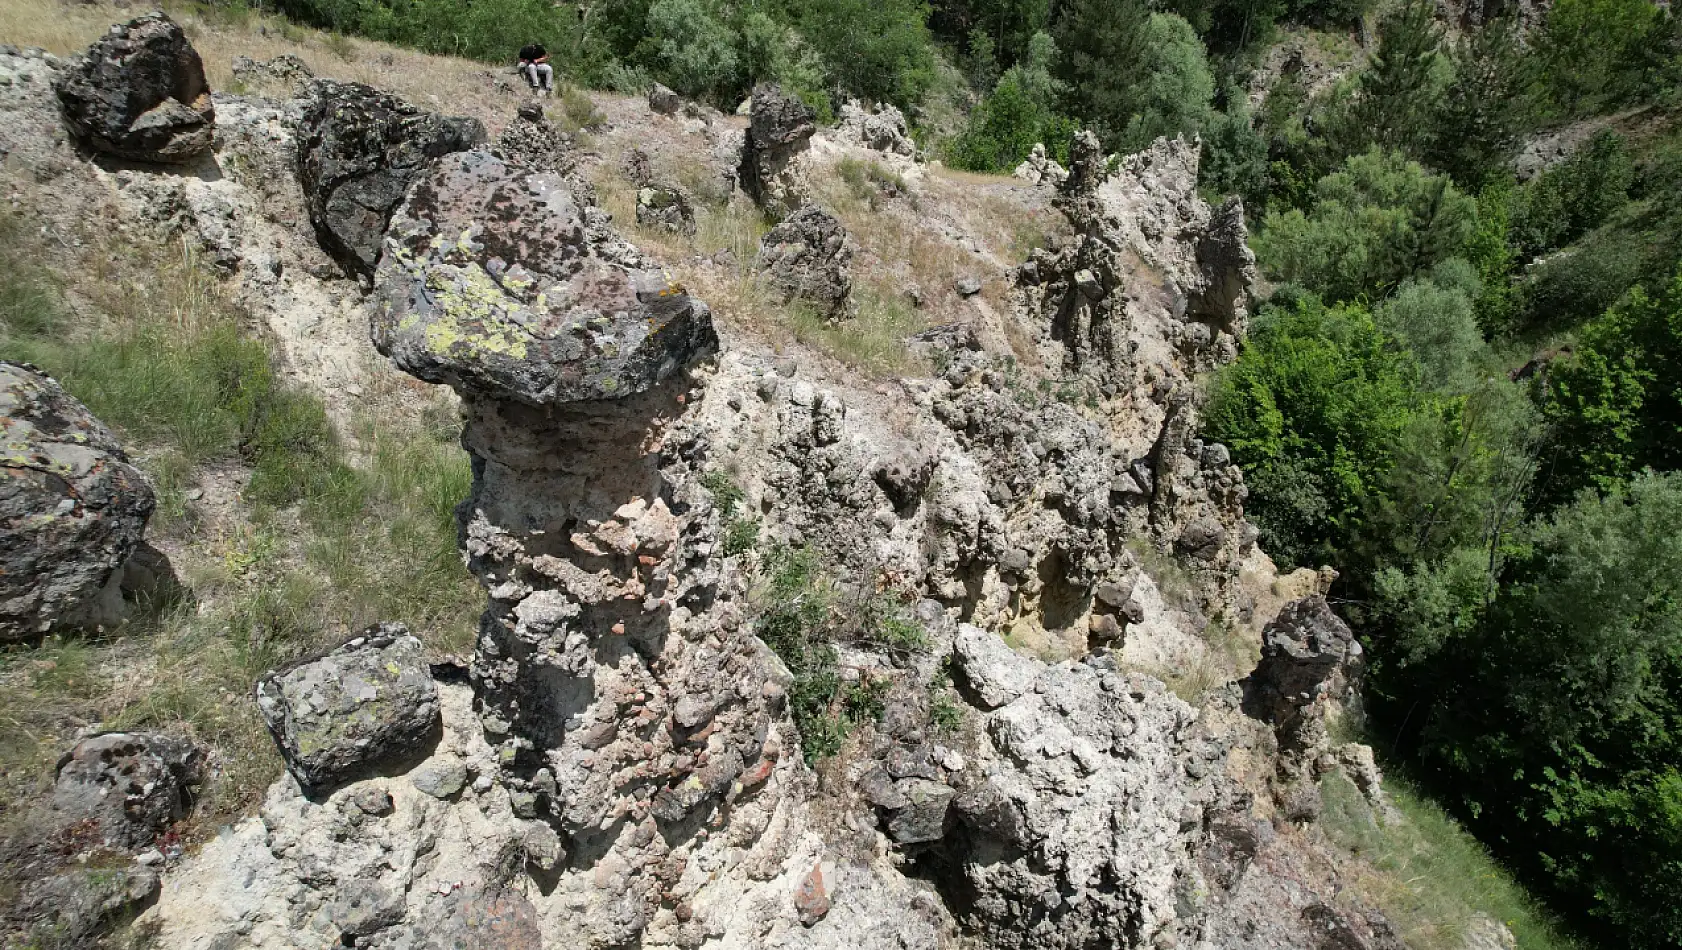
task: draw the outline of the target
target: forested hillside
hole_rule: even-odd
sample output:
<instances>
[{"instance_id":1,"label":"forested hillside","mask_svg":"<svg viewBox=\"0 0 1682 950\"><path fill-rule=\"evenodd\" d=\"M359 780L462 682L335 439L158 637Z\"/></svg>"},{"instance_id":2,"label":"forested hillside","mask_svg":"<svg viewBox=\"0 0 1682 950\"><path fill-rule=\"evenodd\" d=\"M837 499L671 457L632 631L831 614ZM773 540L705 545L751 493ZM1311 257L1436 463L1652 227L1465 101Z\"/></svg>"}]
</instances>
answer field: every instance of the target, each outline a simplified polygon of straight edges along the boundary
<instances>
[{"instance_id":1,"label":"forested hillside","mask_svg":"<svg viewBox=\"0 0 1682 950\"><path fill-rule=\"evenodd\" d=\"M1008 173L1038 145L1063 162L1076 129L1096 130L1108 152L1136 151L1160 136L1200 137L1202 193L1242 196L1266 287L1240 358L1208 382L1204 438L1227 445L1250 490L1245 510L1280 568L1335 566L1335 601L1370 650L1365 686L1371 743L1461 819L1586 939L1607 947L1682 947L1682 452L1682 18L1648 0L1456 3L1383 0L578 0L275 0L285 15L321 28L509 65L520 45L540 40L570 84L638 93L655 81L730 112L758 82L775 81L830 120L852 98L903 108L922 149L957 169Z\"/></svg>"}]
</instances>

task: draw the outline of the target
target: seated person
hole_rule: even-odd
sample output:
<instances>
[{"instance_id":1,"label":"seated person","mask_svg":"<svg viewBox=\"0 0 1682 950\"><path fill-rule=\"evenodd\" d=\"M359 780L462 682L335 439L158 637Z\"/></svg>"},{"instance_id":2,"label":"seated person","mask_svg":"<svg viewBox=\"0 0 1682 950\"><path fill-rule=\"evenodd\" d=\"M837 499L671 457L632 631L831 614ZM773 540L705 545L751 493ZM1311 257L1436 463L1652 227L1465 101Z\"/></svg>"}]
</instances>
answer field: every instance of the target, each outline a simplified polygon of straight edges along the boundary
<instances>
[{"instance_id":1,"label":"seated person","mask_svg":"<svg viewBox=\"0 0 1682 950\"><path fill-rule=\"evenodd\" d=\"M549 57L546 50L540 43L533 42L528 44L519 51L519 68L534 90L539 90L545 95L552 93L553 67L548 63Z\"/></svg>"}]
</instances>

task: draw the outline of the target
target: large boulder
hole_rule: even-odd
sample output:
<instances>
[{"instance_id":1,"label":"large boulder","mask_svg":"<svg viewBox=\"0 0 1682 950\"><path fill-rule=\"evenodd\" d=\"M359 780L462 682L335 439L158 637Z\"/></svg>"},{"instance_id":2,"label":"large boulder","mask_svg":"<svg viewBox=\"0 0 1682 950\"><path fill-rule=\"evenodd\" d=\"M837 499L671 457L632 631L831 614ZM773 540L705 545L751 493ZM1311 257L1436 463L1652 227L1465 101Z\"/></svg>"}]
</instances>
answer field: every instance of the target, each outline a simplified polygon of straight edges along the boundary
<instances>
[{"instance_id":1,"label":"large boulder","mask_svg":"<svg viewBox=\"0 0 1682 950\"><path fill-rule=\"evenodd\" d=\"M776 214L787 214L805 202L804 191L791 165L797 157L806 150L816 129L816 113L798 98L785 95L776 84L762 84L754 89L750 102L750 124L744 138L739 179L743 188L755 202Z\"/></svg>"},{"instance_id":2,"label":"large boulder","mask_svg":"<svg viewBox=\"0 0 1682 950\"><path fill-rule=\"evenodd\" d=\"M771 285L782 295L784 302L799 299L811 303L827 316L841 316L847 312L851 290L850 264L854 252L849 237L839 220L817 205L805 205L767 233L760 242L759 265Z\"/></svg>"},{"instance_id":3,"label":"large boulder","mask_svg":"<svg viewBox=\"0 0 1682 950\"><path fill-rule=\"evenodd\" d=\"M682 106L682 101L678 94L669 88L659 83L653 83L648 90L647 97L648 107L655 113L665 115L675 115Z\"/></svg>"},{"instance_id":4,"label":"large boulder","mask_svg":"<svg viewBox=\"0 0 1682 950\"><path fill-rule=\"evenodd\" d=\"M1246 711L1273 724L1284 738L1319 706L1322 698L1336 699L1353 668L1359 664L1363 649L1346 623L1333 612L1323 596L1314 595L1288 603L1264 630L1260 663L1244 682Z\"/></svg>"},{"instance_id":5,"label":"large boulder","mask_svg":"<svg viewBox=\"0 0 1682 950\"><path fill-rule=\"evenodd\" d=\"M424 759L441 734L439 695L421 644L402 624L378 624L330 652L267 674L255 687L258 708L290 770L301 786L312 793L325 793L342 784Z\"/></svg>"},{"instance_id":6,"label":"large boulder","mask_svg":"<svg viewBox=\"0 0 1682 950\"><path fill-rule=\"evenodd\" d=\"M186 739L158 734L117 732L98 735L80 741L59 760L51 805L59 824L96 829L106 847L137 851L151 846L158 835L188 814L194 788L202 779L205 752Z\"/></svg>"},{"instance_id":7,"label":"large boulder","mask_svg":"<svg viewBox=\"0 0 1682 950\"><path fill-rule=\"evenodd\" d=\"M27 365L0 361L0 644L31 638L54 630L114 623L121 618L123 569L143 543L144 529L155 504L152 490L109 431L55 381Z\"/></svg>"},{"instance_id":8,"label":"large boulder","mask_svg":"<svg viewBox=\"0 0 1682 950\"><path fill-rule=\"evenodd\" d=\"M651 184L638 190L637 196L636 217L638 225L679 234L690 235L695 234L696 226L692 204L681 189L670 185Z\"/></svg>"},{"instance_id":9,"label":"large boulder","mask_svg":"<svg viewBox=\"0 0 1682 950\"><path fill-rule=\"evenodd\" d=\"M404 370L426 381L448 383L461 391L536 405L621 397L646 390L718 346L709 309L644 262L634 249L591 225L592 216L560 176L519 168L476 150L442 159L417 185L392 222L385 255L376 278L377 307L371 322L375 346Z\"/></svg>"},{"instance_id":10,"label":"large boulder","mask_svg":"<svg viewBox=\"0 0 1682 950\"><path fill-rule=\"evenodd\" d=\"M311 218L323 248L351 274L371 275L380 256L382 238L391 215L404 198L411 184L438 157L472 148L486 139L485 129L477 119L442 116L420 110L394 96L362 84L314 80L305 92L306 101L297 136L299 174Z\"/></svg>"},{"instance_id":11,"label":"large boulder","mask_svg":"<svg viewBox=\"0 0 1682 950\"><path fill-rule=\"evenodd\" d=\"M213 144L215 115L201 60L179 25L162 13L151 13L114 27L59 76L55 84L65 123L74 137L88 148L122 158L145 162L176 163L186 162L206 152Z\"/></svg>"},{"instance_id":12,"label":"large boulder","mask_svg":"<svg viewBox=\"0 0 1682 950\"><path fill-rule=\"evenodd\" d=\"M909 134L906 118L900 110L889 104L868 108L855 100L842 105L838 132L845 139L873 150L909 157L916 155L916 146Z\"/></svg>"}]
</instances>

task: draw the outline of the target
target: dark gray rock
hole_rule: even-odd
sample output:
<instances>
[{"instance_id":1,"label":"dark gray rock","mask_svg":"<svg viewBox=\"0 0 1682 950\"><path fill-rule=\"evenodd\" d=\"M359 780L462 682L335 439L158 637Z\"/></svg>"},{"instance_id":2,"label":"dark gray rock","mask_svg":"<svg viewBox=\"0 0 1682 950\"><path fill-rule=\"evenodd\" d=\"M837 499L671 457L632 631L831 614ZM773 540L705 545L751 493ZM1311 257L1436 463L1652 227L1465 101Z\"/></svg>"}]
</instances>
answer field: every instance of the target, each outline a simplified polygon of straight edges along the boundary
<instances>
[{"instance_id":1,"label":"dark gray rock","mask_svg":"<svg viewBox=\"0 0 1682 950\"><path fill-rule=\"evenodd\" d=\"M750 102L750 123L744 138L739 179L743 188L755 202L775 213L782 214L797 208L803 201L802 189L787 173L790 162L808 147L810 139L816 130L816 113L800 99L785 95L776 84L760 84L753 92Z\"/></svg>"},{"instance_id":2,"label":"dark gray rock","mask_svg":"<svg viewBox=\"0 0 1682 950\"><path fill-rule=\"evenodd\" d=\"M160 876L150 868L126 868L78 868L33 881L26 885L13 913L32 924L31 931L43 938L40 942L25 941L24 946L91 947L97 937L138 913L156 900L160 890Z\"/></svg>"},{"instance_id":3,"label":"dark gray rock","mask_svg":"<svg viewBox=\"0 0 1682 950\"><path fill-rule=\"evenodd\" d=\"M943 783L917 778L901 780L897 788L909 803L894 813L888 824L889 833L898 843L909 844L936 841L944 835L949 808L957 792Z\"/></svg>"},{"instance_id":4,"label":"dark gray rock","mask_svg":"<svg viewBox=\"0 0 1682 950\"><path fill-rule=\"evenodd\" d=\"M759 266L785 303L797 299L811 303L827 316L839 316L846 313L850 302L852 245L845 229L835 217L817 205L805 205L767 233L761 240Z\"/></svg>"},{"instance_id":5,"label":"dark gray rock","mask_svg":"<svg viewBox=\"0 0 1682 950\"><path fill-rule=\"evenodd\" d=\"M257 705L292 774L306 790L319 795L354 779L400 767L429 753L442 732L438 695L421 643L400 624L379 624L332 651L265 675L256 686Z\"/></svg>"},{"instance_id":6,"label":"dark gray rock","mask_svg":"<svg viewBox=\"0 0 1682 950\"><path fill-rule=\"evenodd\" d=\"M982 288L982 284L980 280L972 276L964 276L956 279L954 287L959 296L967 298L979 294Z\"/></svg>"},{"instance_id":7,"label":"dark gray rock","mask_svg":"<svg viewBox=\"0 0 1682 950\"><path fill-rule=\"evenodd\" d=\"M668 115L673 115L677 113L682 105L682 101L678 94L669 88L659 83L653 83L650 88L647 95L647 102L650 109L657 114Z\"/></svg>"},{"instance_id":8,"label":"dark gray rock","mask_svg":"<svg viewBox=\"0 0 1682 950\"><path fill-rule=\"evenodd\" d=\"M1314 595L1288 603L1263 631L1261 660L1244 683L1244 708L1250 715L1267 720L1282 734L1294 727L1303 716L1303 711L1324 693L1338 689L1340 681L1358 664L1363 649L1347 625L1333 612L1323 596Z\"/></svg>"},{"instance_id":9,"label":"dark gray rock","mask_svg":"<svg viewBox=\"0 0 1682 950\"><path fill-rule=\"evenodd\" d=\"M200 58L179 26L163 13L152 13L115 26L60 75L54 84L67 128L80 143L96 151L141 162L178 163L189 161L209 150L214 138L214 109Z\"/></svg>"},{"instance_id":10,"label":"dark gray rock","mask_svg":"<svg viewBox=\"0 0 1682 950\"><path fill-rule=\"evenodd\" d=\"M24 364L0 361L0 643L20 641L56 630L115 623L123 613L121 589L125 565L143 545L144 529L155 504L152 490L109 431L55 381Z\"/></svg>"},{"instance_id":11,"label":"dark gray rock","mask_svg":"<svg viewBox=\"0 0 1682 950\"><path fill-rule=\"evenodd\" d=\"M443 761L434 761L423 765L411 772L410 779L417 789L428 795L440 799L448 799L460 793L467 783L467 771L465 763L458 759L451 759Z\"/></svg>"},{"instance_id":12,"label":"dark gray rock","mask_svg":"<svg viewBox=\"0 0 1682 950\"><path fill-rule=\"evenodd\" d=\"M692 205L682 190L670 185L651 185L639 189L635 211L637 223L642 226L690 236L695 232L696 226Z\"/></svg>"},{"instance_id":13,"label":"dark gray rock","mask_svg":"<svg viewBox=\"0 0 1682 950\"><path fill-rule=\"evenodd\" d=\"M517 888L489 885L474 881L427 905L419 920L413 922L409 939L400 945L412 946L417 950L458 950L471 947L475 950L543 950L544 946L535 907Z\"/></svg>"},{"instance_id":14,"label":"dark gray rock","mask_svg":"<svg viewBox=\"0 0 1682 950\"><path fill-rule=\"evenodd\" d=\"M60 825L93 825L107 847L133 851L150 847L158 835L189 813L194 787L201 783L205 752L186 739L149 733L107 733L81 740L58 761L52 802L55 819Z\"/></svg>"},{"instance_id":15,"label":"dark gray rock","mask_svg":"<svg viewBox=\"0 0 1682 950\"><path fill-rule=\"evenodd\" d=\"M559 175L523 171L479 150L444 158L419 181L392 221L387 253L377 273L372 331L376 347L404 370L428 382L448 383L463 393L536 406L620 398L645 391L718 348L710 310L655 269L644 267L635 249L591 226L588 214Z\"/></svg>"},{"instance_id":16,"label":"dark gray rock","mask_svg":"<svg viewBox=\"0 0 1682 950\"><path fill-rule=\"evenodd\" d=\"M371 275L381 255L381 245L387 223L412 184L436 158L473 147L485 140L485 127L475 119L441 116L417 109L397 97L362 84L315 79L304 92L306 101L297 136L299 172L310 215L323 248L351 274Z\"/></svg>"},{"instance_id":17,"label":"dark gray rock","mask_svg":"<svg viewBox=\"0 0 1682 950\"><path fill-rule=\"evenodd\" d=\"M1178 551L1185 556L1200 560L1213 560L1227 541L1228 535L1223 525L1212 516L1205 516L1194 521L1183 529L1176 544Z\"/></svg>"}]
</instances>

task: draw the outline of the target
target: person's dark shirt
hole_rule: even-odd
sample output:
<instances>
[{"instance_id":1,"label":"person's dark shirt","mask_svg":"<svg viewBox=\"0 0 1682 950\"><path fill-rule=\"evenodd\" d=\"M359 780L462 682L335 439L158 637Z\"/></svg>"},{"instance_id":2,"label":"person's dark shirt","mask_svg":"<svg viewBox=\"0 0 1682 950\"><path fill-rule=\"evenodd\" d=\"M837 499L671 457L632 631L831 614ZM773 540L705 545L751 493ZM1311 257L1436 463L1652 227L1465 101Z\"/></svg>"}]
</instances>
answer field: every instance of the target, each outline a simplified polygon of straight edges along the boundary
<instances>
[{"instance_id":1,"label":"person's dark shirt","mask_svg":"<svg viewBox=\"0 0 1682 950\"><path fill-rule=\"evenodd\" d=\"M534 62L546 56L546 50L541 44L533 43L527 45L520 50L519 55L519 59L523 62Z\"/></svg>"}]
</instances>

